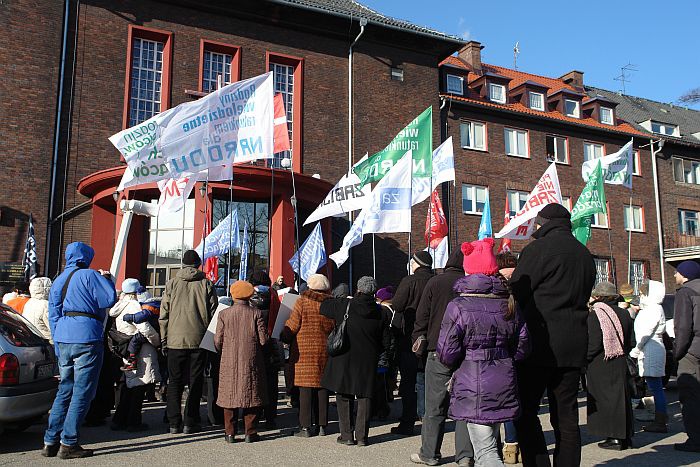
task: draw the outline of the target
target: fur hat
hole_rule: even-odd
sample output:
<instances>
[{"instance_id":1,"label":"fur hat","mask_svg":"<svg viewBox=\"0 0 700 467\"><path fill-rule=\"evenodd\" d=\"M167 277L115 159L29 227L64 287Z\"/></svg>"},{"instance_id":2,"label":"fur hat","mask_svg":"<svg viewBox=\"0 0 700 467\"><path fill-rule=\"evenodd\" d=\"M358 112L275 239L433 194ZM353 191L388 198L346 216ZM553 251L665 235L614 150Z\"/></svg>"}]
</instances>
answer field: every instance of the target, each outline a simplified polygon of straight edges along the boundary
<instances>
[{"instance_id":1,"label":"fur hat","mask_svg":"<svg viewBox=\"0 0 700 467\"><path fill-rule=\"evenodd\" d=\"M129 278L123 281L122 284L121 291L124 293L137 293L141 285L137 279Z\"/></svg>"},{"instance_id":2,"label":"fur hat","mask_svg":"<svg viewBox=\"0 0 700 467\"><path fill-rule=\"evenodd\" d=\"M613 297L618 295L617 289L614 284L608 281L602 281L595 286L592 291L591 294L592 297Z\"/></svg>"},{"instance_id":3,"label":"fur hat","mask_svg":"<svg viewBox=\"0 0 700 467\"><path fill-rule=\"evenodd\" d=\"M553 219L564 219L569 220L571 219L571 215L567 208L560 204L556 203L550 203L543 208L538 214L535 221L537 224L542 225Z\"/></svg>"},{"instance_id":4,"label":"fur hat","mask_svg":"<svg viewBox=\"0 0 700 467\"><path fill-rule=\"evenodd\" d=\"M252 297L255 292L255 290L251 283L242 280L238 280L230 286L231 297L234 299L243 300L247 300Z\"/></svg>"},{"instance_id":5,"label":"fur hat","mask_svg":"<svg viewBox=\"0 0 700 467\"><path fill-rule=\"evenodd\" d=\"M432 267L433 260L430 254L427 251L421 250L416 252L415 252L411 259L412 259L421 266Z\"/></svg>"},{"instance_id":6,"label":"fur hat","mask_svg":"<svg viewBox=\"0 0 700 467\"><path fill-rule=\"evenodd\" d=\"M369 295L374 295L377 289L377 285L376 281L373 277L369 276L363 276L358 280L357 285L357 291Z\"/></svg>"},{"instance_id":7,"label":"fur hat","mask_svg":"<svg viewBox=\"0 0 700 467\"><path fill-rule=\"evenodd\" d=\"M676 268L677 272L690 281L695 279L700 278L700 263L693 260L687 260L680 263Z\"/></svg>"},{"instance_id":8,"label":"fur hat","mask_svg":"<svg viewBox=\"0 0 700 467\"><path fill-rule=\"evenodd\" d=\"M493 250L494 241L491 237L486 239L462 243L461 250L464 255L463 267L466 274L478 274L493 275L499 270Z\"/></svg>"},{"instance_id":9,"label":"fur hat","mask_svg":"<svg viewBox=\"0 0 700 467\"><path fill-rule=\"evenodd\" d=\"M319 291L327 291L331 289L330 284L328 280L324 275L320 274L312 274L307 281L308 288L312 290Z\"/></svg>"},{"instance_id":10,"label":"fur hat","mask_svg":"<svg viewBox=\"0 0 700 467\"><path fill-rule=\"evenodd\" d=\"M182 262L184 266L188 266L192 267L197 268L201 265L201 259L198 253L194 250L187 250L183 255Z\"/></svg>"}]
</instances>

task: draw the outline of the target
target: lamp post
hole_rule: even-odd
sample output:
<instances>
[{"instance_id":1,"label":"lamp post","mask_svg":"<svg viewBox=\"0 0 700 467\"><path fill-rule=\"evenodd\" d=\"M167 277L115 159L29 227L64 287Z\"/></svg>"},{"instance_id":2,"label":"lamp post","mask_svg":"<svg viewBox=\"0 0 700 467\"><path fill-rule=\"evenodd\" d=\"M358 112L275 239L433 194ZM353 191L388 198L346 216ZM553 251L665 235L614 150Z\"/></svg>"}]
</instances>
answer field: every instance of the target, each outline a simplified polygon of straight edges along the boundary
<instances>
[{"instance_id":1,"label":"lamp post","mask_svg":"<svg viewBox=\"0 0 700 467\"><path fill-rule=\"evenodd\" d=\"M285 157L280 162L281 167L290 171L291 175L293 194L290 200L294 213L294 217L295 239L294 237L295 250L298 254L299 250L299 235L298 226L297 203L294 172L290 158ZM297 265L297 271L295 271L297 278L297 290L301 281L300 270L300 264L301 258L299 254Z\"/></svg>"}]
</instances>

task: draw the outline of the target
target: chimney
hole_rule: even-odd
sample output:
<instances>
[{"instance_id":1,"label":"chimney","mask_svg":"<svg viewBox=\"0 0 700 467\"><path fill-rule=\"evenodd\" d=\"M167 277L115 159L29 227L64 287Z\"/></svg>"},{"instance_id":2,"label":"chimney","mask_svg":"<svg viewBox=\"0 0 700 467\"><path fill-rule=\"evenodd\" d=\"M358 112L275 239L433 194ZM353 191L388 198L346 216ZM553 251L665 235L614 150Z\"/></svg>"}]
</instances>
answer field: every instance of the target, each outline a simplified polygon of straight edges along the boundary
<instances>
[{"instance_id":1,"label":"chimney","mask_svg":"<svg viewBox=\"0 0 700 467\"><path fill-rule=\"evenodd\" d=\"M481 74L482 67L481 58L481 51L484 47L480 42L474 41L469 41L459 50L458 55L459 58L469 65L472 71L478 74Z\"/></svg>"},{"instance_id":2,"label":"chimney","mask_svg":"<svg viewBox=\"0 0 700 467\"><path fill-rule=\"evenodd\" d=\"M567 84L577 88L583 88L584 85L583 80L583 72L574 70L565 74L559 78Z\"/></svg>"}]
</instances>

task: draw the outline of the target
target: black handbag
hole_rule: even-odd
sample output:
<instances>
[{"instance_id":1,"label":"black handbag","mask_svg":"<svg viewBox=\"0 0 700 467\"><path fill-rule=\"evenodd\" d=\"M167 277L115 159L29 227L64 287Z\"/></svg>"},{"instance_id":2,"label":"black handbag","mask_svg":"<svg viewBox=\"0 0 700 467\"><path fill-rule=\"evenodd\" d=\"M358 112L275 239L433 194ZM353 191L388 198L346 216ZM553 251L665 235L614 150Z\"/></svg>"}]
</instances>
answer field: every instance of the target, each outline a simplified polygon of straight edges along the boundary
<instances>
[{"instance_id":1,"label":"black handbag","mask_svg":"<svg viewBox=\"0 0 700 467\"><path fill-rule=\"evenodd\" d=\"M334 357L340 355L345 352L347 348L346 330L346 325L350 304L350 300L347 305L343 320L340 324L336 325L332 332L328 335L326 348L329 356Z\"/></svg>"}]
</instances>

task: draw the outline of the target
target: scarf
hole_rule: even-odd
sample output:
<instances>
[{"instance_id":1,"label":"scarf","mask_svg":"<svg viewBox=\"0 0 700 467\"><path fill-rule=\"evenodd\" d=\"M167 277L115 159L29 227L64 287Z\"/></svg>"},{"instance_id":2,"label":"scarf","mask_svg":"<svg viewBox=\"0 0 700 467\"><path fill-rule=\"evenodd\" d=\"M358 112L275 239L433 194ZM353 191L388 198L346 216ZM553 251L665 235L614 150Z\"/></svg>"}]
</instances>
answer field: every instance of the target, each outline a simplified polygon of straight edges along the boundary
<instances>
[{"instance_id":1,"label":"scarf","mask_svg":"<svg viewBox=\"0 0 700 467\"><path fill-rule=\"evenodd\" d=\"M624 354L621 337L622 333L622 327L618 317L610 306L601 302L597 302L593 305L593 309L600 323L603 337L604 359L608 360L625 355Z\"/></svg>"}]
</instances>

